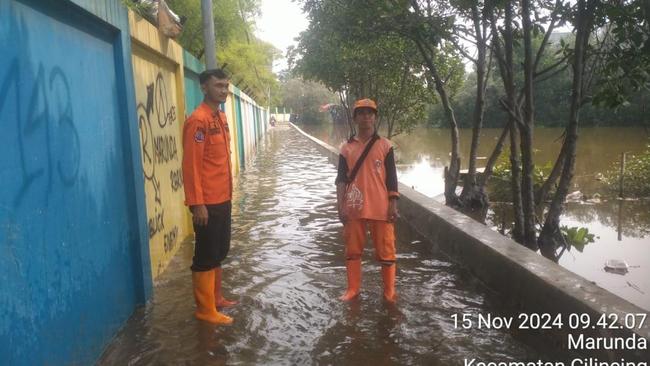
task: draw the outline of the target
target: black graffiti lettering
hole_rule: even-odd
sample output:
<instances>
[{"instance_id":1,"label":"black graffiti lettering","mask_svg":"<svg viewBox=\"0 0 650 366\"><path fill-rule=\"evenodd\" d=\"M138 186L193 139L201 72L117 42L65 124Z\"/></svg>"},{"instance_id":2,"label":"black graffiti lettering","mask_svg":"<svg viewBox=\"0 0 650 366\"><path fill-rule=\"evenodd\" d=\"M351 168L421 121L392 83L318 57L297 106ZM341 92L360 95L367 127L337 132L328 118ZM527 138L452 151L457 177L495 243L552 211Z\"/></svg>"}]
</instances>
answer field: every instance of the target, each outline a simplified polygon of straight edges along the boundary
<instances>
[{"instance_id":1,"label":"black graffiti lettering","mask_svg":"<svg viewBox=\"0 0 650 366\"><path fill-rule=\"evenodd\" d=\"M160 183L155 176L151 179L151 181L154 191L154 198L156 202L160 205L162 204L161 185Z\"/></svg>"},{"instance_id":2,"label":"black graffiti lettering","mask_svg":"<svg viewBox=\"0 0 650 366\"><path fill-rule=\"evenodd\" d=\"M16 173L22 176L23 185L14 197L14 205L18 206L38 182L45 182L45 189L34 189L45 193L45 200L49 199L56 177L63 185L70 186L76 182L81 162L80 141L74 121L70 86L62 69L55 65L48 74L42 63L39 64L34 79L27 82L21 80L21 67L31 69L31 64L22 62L15 58L11 63L0 85L0 111L3 115L12 114L12 109L5 113L4 108L8 106L12 89L15 100L14 108L20 168ZM23 89L30 97L27 103L19 97ZM42 154L46 157L41 159L34 158L34 154ZM32 149L35 144L40 146L37 150Z\"/></svg>"},{"instance_id":3,"label":"black graffiti lettering","mask_svg":"<svg viewBox=\"0 0 650 366\"><path fill-rule=\"evenodd\" d=\"M149 218L148 223L149 231L149 235L150 239L154 237L157 233L162 232L164 229L164 210L161 210L159 213L157 209L153 217Z\"/></svg>"},{"instance_id":4,"label":"black graffiti lettering","mask_svg":"<svg viewBox=\"0 0 650 366\"><path fill-rule=\"evenodd\" d=\"M166 115L166 119L170 126L176 119L176 110L175 106L171 106Z\"/></svg>"},{"instance_id":5,"label":"black graffiti lettering","mask_svg":"<svg viewBox=\"0 0 650 366\"><path fill-rule=\"evenodd\" d=\"M148 105L154 107L158 124L162 128L168 125L171 126L176 119L176 109L173 105L169 108L169 102L167 98L167 92L165 82L161 72L159 72L156 78L155 84L151 84L147 89L149 95L148 98Z\"/></svg>"},{"instance_id":6,"label":"black graffiti lettering","mask_svg":"<svg viewBox=\"0 0 650 366\"><path fill-rule=\"evenodd\" d=\"M176 244L178 236L178 227L174 226L171 230L164 235L164 250L166 253L172 251Z\"/></svg>"},{"instance_id":7,"label":"black graffiti lettering","mask_svg":"<svg viewBox=\"0 0 650 366\"><path fill-rule=\"evenodd\" d=\"M154 149L155 153L156 163L166 163L173 160L178 160L178 156L177 149L176 140L175 136L171 135L167 135L163 136L156 136L154 139Z\"/></svg>"},{"instance_id":8,"label":"black graffiti lettering","mask_svg":"<svg viewBox=\"0 0 650 366\"><path fill-rule=\"evenodd\" d=\"M70 137L69 142L65 147L66 154L60 154L57 164L58 173L62 180L67 185L72 185L76 180L79 169L81 156L80 149L80 141L78 133L73 121L73 117L70 90L68 82L61 68L54 67L50 75L50 88L54 93L54 98L56 101L53 105L53 109L63 106L58 114L58 126L60 130L65 132L63 134ZM60 97L63 93L62 101L56 96Z\"/></svg>"},{"instance_id":9,"label":"black graffiti lettering","mask_svg":"<svg viewBox=\"0 0 650 366\"><path fill-rule=\"evenodd\" d=\"M155 107L156 116L157 118L158 124L162 129L166 126L168 121L167 118L168 104L166 86L161 71L157 75L154 88L155 90L153 94L154 100L152 100Z\"/></svg>"},{"instance_id":10,"label":"black graffiti lettering","mask_svg":"<svg viewBox=\"0 0 650 366\"><path fill-rule=\"evenodd\" d=\"M155 200L157 204L162 205L162 200L160 179L156 177L156 165L179 160L177 143L175 135L170 135L154 136L154 131L152 127L152 122L157 121L159 127L164 128L171 125L176 118L176 108L172 105L170 108L164 79L161 72L158 72L155 82L146 86L146 100L137 104L138 120L140 134L143 172L146 180L150 182L154 190ZM178 188L178 178L175 182L172 176L172 187L176 186L175 192ZM182 176L179 184L182 186Z\"/></svg>"},{"instance_id":11,"label":"black graffiti lettering","mask_svg":"<svg viewBox=\"0 0 650 366\"><path fill-rule=\"evenodd\" d=\"M174 192L175 192L182 188L183 186L183 178L182 171L181 169L178 169L170 171L170 175L171 187Z\"/></svg>"},{"instance_id":12,"label":"black graffiti lettering","mask_svg":"<svg viewBox=\"0 0 650 366\"><path fill-rule=\"evenodd\" d=\"M155 167L153 145L153 136L146 107L140 102L137 107L139 128L140 132L141 148L142 153L141 157L143 168L143 172L146 179L151 180L155 175Z\"/></svg>"}]
</instances>

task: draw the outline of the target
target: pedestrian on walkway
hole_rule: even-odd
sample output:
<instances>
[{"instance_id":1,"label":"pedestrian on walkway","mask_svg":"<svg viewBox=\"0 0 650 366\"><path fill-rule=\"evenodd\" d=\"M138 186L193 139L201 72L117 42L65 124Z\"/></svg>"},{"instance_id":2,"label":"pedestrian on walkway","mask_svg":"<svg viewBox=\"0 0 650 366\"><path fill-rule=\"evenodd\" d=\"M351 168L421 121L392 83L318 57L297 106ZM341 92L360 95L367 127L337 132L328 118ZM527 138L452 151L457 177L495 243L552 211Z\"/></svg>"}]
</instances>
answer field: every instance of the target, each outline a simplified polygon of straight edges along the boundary
<instances>
[{"instance_id":1,"label":"pedestrian on walkway","mask_svg":"<svg viewBox=\"0 0 650 366\"><path fill-rule=\"evenodd\" d=\"M182 165L185 196L185 203L191 211L195 236L194 254L191 267L194 296L196 303L195 315L198 319L217 324L231 324L233 319L217 311L217 307L225 307L235 305L235 301L225 300L222 289L222 264L230 249L231 224L232 174L230 156L230 136L226 115L220 108L220 104L225 103L228 93L229 77L222 69L211 69L200 73L199 79L204 97L203 101L186 120L183 130L183 144L184 152Z\"/></svg>"},{"instance_id":2,"label":"pedestrian on walkway","mask_svg":"<svg viewBox=\"0 0 650 366\"><path fill-rule=\"evenodd\" d=\"M370 99L361 99L354 102L353 117L358 133L341 146L339 159L338 174L336 179L338 212L340 220L344 225L343 235L345 244L345 253L348 287L346 292L339 298L343 301L349 301L359 295L361 282L361 258L366 239L366 234L369 229L375 250L375 256L381 265L381 269L384 286L383 297L393 304L396 300L395 285L396 265L394 223L398 215L396 202L399 196L393 148L389 140L378 135L376 129L376 124L378 112L376 103Z\"/></svg>"}]
</instances>

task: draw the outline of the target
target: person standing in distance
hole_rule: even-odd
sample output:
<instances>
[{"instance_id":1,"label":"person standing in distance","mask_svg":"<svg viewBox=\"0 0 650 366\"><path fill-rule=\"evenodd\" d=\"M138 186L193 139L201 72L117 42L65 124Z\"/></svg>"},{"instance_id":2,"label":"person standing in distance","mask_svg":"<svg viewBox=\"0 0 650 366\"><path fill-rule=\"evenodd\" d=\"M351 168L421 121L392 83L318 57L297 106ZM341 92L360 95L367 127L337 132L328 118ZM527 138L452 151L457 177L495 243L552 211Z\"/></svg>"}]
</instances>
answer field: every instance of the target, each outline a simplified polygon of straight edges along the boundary
<instances>
[{"instance_id":1,"label":"person standing in distance","mask_svg":"<svg viewBox=\"0 0 650 366\"><path fill-rule=\"evenodd\" d=\"M399 197L394 152L390 141L378 135L375 126L378 112L376 103L370 99L360 99L355 102L353 109L353 119L357 127L358 133L341 146L336 184L337 190L337 204L340 221L344 224L344 235L348 286L347 290L339 299L343 301L350 301L359 295L361 282L361 258L366 239L366 233L369 229L375 248L375 256L381 265L384 288L383 297L387 301L393 304L396 300L395 286L396 268L396 259L394 223L398 216L396 201ZM369 149L364 157L364 150ZM361 164L355 169L359 160Z\"/></svg>"},{"instance_id":2,"label":"person standing in distance","mask_svg":"<svg viewBox=\"0 0 650 366\"><path fill-rule=\"evenodd\" d=\"M216 307L225 307L235 305L235 301L225 300L222 290L222 264L230 249L231 226L232 174L230 156L230 137L226 114L219 108L220 104L225 102L228 95L229 76L222 69L211 69L200 73L199 78L204 100L186 120L183 129L183 160L182 164L185 198L185 203L191 211L195 236L194 254L191 267L194 297L196 302L195 318L215 324L231 324L233 319L218 311Z\"/></svg>"}]
</instances>

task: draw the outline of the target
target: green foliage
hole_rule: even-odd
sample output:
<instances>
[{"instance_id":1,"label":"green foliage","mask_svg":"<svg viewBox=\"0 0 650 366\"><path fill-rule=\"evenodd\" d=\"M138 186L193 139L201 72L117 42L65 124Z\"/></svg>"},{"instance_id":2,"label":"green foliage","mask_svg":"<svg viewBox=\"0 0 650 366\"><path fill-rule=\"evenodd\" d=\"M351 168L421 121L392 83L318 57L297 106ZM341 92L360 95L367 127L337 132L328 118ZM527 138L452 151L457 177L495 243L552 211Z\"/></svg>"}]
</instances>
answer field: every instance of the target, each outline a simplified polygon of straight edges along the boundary
<instances>
[{"instance_id":1,"label":"green foliage","mask_svg":"<svg viewBox=\"0 0 650 366\"><path fill-rule=\"evenodd\" d=\"M410 130L425 119L425 102L431 102L432 98L426 87L425 70L414 43L394 29L393 17L405 9L405 4L389 2L343 2L327 0L323 1L303 1L311 20L309 28L301 34L298 47L291 52L291 63L294 73L307 79L321 82L331 90L346 96L348 103L360 97L370 97L376 100L379 106L380 125L388 127L388 136ZM449 53L442 52L436 62L440 63L441 72L448 76L450 88L461 83L463 68L460 58L446 57Z\"/></svg>"},{"instance_id":2,"label":"green foliage","mask_svg":"<svg viewBox=\"0 0 650 366\"><path fill-rule=\"evenodd\" d=\"M148 17L148 15L153 8L152 4L137 2L132 1L134 0L122 0L122 3L126 6L130 8L138 14L139 14L144 17Z\"/></svg>"},{"instance_id":3,"label":"green foliage","mask_svg":"<svg viewBox=\"0 0 650 366\"><path fill-rule=\"evenodd\" d=\"M319 111L319 106L330 103L334 103L338 100L334 94L321 84L310 81L306 81L296 78L286 80L282 83L280 91L281 105L289 109L294 113L299 114L299 122L309 124L326 122L331 117L329 113Z\"/></svg>"},{"instance_id":4,"label":"green foliage","mask_svg":"<svg viewBox=\"0 0 650 366\"><path fill-rule=\"evenodd\" d=\"M650 146L649 144L647 150L639 155L630 155L626 156L625 170L623 176L623 191L625 197L650 197ZM604 181L612 192L618 192L620 179L620 162L616 162L611 169L605 173Z\"/></svg>"},{"instance_id":5,"label":"green foliage","mask_svg":"<svg viewBox=\"0 0 650 366\"><path fill-rule=\"evenodd\" d=\"M603 50L599 52L604 56L603 66L599 73L600 77L598 81L593 103L597 105L613 108L630 104L630 96L637 92L650 90L650 7L647 0L628 0L604 5L600 15L601 23L606 37Z\"/></svg>"},{"instance_id":6,"label":"green foliage","mask_svg":"<svg viewBox=\"0 0 650 366\"><path fill-rule=\"evenodd\" d=\"M511 176L512 177L510 160L507 158L507 154L502 154L498 161L494 166L493 173L488 182L487 187L491 201L496 202L512 202ZM552 162L548 162L542 166L535 166L533 171L534 191L540 188L552 170Z\"/></svg>"},{"instance_id":7,"label":"green foliage","mask_svg":"<svg viewBox=\"0 0 650 366\"><path fill-rule=\"evenodd\" d=\"M232 76L232 82L237 86L255 99L257 103L264 105L268 104L268 94L275 95L280 89L275 75L272 71L273 60L278 57L279 51L270 44L262 41L252 35L255 26L254 19L260 13L260 0L213 0L213 14L215 29L218 65L226 65L226 69ZM183 30L176 41L187 51L202 60L204 54L204 44L201 5L201 0L165 0L172 11L184 18ZM139 12L146 11L146 6L129 0L123 0L124 4Z\"/></svg>"},{"instance_id":8,"label":"green foliage","mask_svg":"<svg viewBox=\"0 0 650 366\"><path fill-rule=\"evenodd\" d=\"M535 122L537 126L552 127L562 127L566 125L570 106L570 100L572 76L571 69L567 68L545 80L535 83L534 87L535 103ZM647 110L650 102L650 92L642 89L630 95L620 95L627 101L625 105L620 105L618 109L611 109L606 106L587 103L580 109L580 126L650 126ZM503 127L507 121L507 115L499 103L499 98L505 94L502 84L498 78L498 72L493 64L492 76L486 92L485 113L483 127ZM452 99L454 103L454 110L460 127L471 127L474 109L476 82L476 73L469 73L456 94ZM547 47L539 68L542 69L559 60L571 42L571 34L556 34L554 43ZM433 127L445 127L446 123L443 108L439 105L430 105L426 124ZM523 59L521 47L517 47L517 59L522 59L515 63L519 68ZM542 39L535 39L536 46L540 43Z\"/></svg>"},{"instance_id":9,"label":"green foliage","mask_svg":"<svg viewBox=\"0 0 650 366\"><path fill-rule=\"evenodd\" d=\"M584 227L573 227L561 226L560 230L566 241L569 246L567 249L570 250L571 247L573 247L580 252L583 252L585 246L590 243L594 242L595 235L590 233L588 228Z\"/></svg>"}]
</instances>

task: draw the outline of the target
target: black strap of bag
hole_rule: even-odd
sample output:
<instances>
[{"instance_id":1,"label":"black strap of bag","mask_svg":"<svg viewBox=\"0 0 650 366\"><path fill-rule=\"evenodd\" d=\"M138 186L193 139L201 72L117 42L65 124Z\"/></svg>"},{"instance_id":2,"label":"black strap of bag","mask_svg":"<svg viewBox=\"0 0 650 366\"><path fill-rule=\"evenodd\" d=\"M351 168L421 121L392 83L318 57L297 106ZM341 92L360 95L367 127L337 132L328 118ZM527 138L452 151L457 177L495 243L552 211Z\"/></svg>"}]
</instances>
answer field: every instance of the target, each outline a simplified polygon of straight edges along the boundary
<instances>
[{"instance_id":1,"label":"black strap of bag","mask_svg":"<svg viewBox=\"0 0 650 366\"><path fill-rule=\"evenodd\" d=\"M373 145L379 138L379 136L375 133L372 137L370 141L369 141L361 155L357 161L351 172L349 178L348 176L347 183L349 184L353 182L362 164L369 152Z\"/></svg>"}]
</instances>

